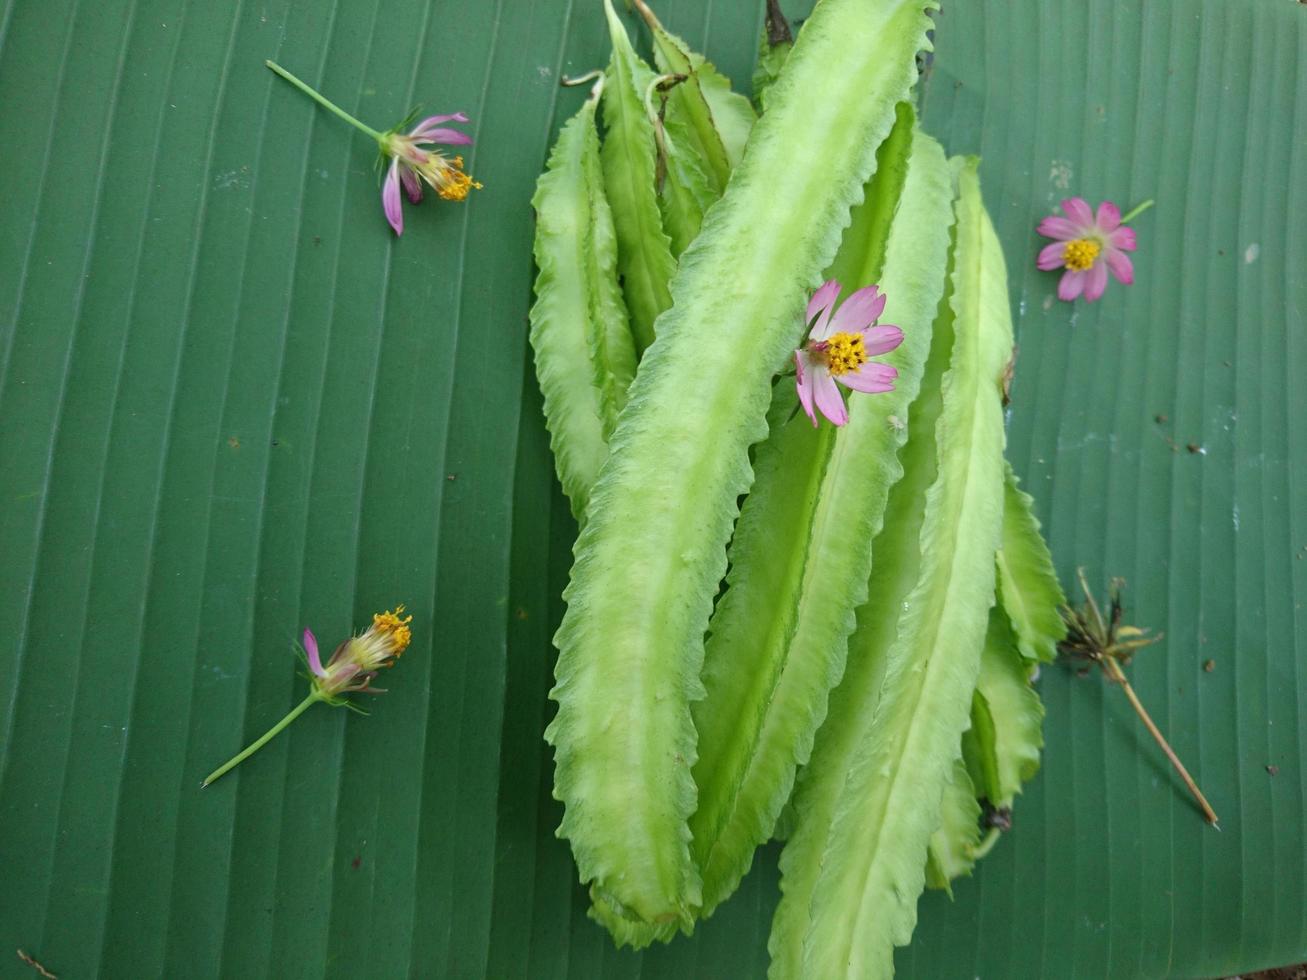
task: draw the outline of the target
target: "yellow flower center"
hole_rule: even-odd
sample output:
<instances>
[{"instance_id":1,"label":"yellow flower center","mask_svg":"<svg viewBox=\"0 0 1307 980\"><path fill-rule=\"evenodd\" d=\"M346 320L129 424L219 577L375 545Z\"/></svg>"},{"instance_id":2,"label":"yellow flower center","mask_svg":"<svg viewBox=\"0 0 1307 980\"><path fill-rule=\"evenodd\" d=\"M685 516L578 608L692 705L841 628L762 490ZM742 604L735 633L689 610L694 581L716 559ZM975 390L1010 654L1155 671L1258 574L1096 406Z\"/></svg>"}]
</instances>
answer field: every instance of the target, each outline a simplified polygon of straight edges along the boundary
<instances>
[{"instance_id":1,"label":"yellow flower center","mask_svg":"<svg viewBox=\"0 0 1307 980\"><path fill-rule=\"evenodd\" d=\"M462 170L464 163L462 156L458 156L448 159L435 152L427 151L427 160L417 167L418 172L436 191L439 196L447 200L456 201L465 200L471 189L480 189L482 184L474 180Z\"/></svg>"},{"instance_id":2,"label":"yellow flower center","mask_svg":"<svg viewBox=\"0 0 1307 980\"><path fill-rule=\"evenodd\" d=\"M867 360L864 340L861 333L841 332L833 335L825 341L824 352L830 374L836 376L855 371Z\"/></svg>"},{"instance_id":3,"label":"yellow flower center","mask_svg":"<svg viewBox=\"0 0 1307 980\"><path fill-rule=\"evenodd\" d=\"M1092 239L1078 239L1069 241L1065 245L1063 253L1063 260L1067 268L1073 271L1083 271L1092 267L1101 250L1100 244Z\"/></svg>"},{"instance_id":4,"label":"yellow flower center","mask_svg":"<svg viewBox=\"0 0 1307 980\"><path fill-rule=\"evenodd\" d=\"M393 650L393 657L400 657L411 641L411 630L408 624L412 622L412 615L402 616L405 608L402 603L393 611L387 611L383 613L374 614L372 630L383 635L388 639Z\"/></svg>"}]
</instances>

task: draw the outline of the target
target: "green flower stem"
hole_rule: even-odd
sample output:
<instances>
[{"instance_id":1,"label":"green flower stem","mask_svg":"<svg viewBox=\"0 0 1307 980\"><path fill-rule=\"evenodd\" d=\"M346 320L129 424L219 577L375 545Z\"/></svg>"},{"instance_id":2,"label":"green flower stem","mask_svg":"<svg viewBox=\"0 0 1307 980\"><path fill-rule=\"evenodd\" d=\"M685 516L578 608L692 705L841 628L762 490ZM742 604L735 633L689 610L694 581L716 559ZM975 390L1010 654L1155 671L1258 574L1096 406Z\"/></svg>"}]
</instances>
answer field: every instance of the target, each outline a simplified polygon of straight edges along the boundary
<instances>
[{"instance_id":1,"label":"green flower stem","mask_svg":"<svg viewBox=\"0 0 1307 980\"><path fill-rule=\"evenodd\" d=\"M327 109L380 143L385 139L385 135L368 126L323 96L293 74L271 60L266 60L265 64L269 68Z\"/></svg>"},{"instance_id":2,"label":"green flower stem","mask_svg":"<svg viewBox=\"0 0 1307 980\"><path fill-rule=\"evenodd\" d=\"M978 861L989 854L1001 836L1001 831L997 828L991 828L979 845L976 846L972 856L974 861Z\"/></svg>"},{"instance_id":3,"label":"green flower stem","mask_svg":"<svg viewBox=\"0 0 1307 980\"><path fill-rule=\"evenodd\" d=\"M1148 199L1135 207L1121 218L1121 223L1126 224L1151 207L1155 203L1153 199Z\"/></svg>"},{"instance_id":4,"label":"green flower stem","mask_svg":"<svg viewBox=\"0 0 1307 980\"><path fill-rule=\"evenodd\" d=\"M311 705L322 698L316 689L262 736L233 758L206 777L202 784L203 789L255 753L291 723Z\"/></svg>"}]
</instances>

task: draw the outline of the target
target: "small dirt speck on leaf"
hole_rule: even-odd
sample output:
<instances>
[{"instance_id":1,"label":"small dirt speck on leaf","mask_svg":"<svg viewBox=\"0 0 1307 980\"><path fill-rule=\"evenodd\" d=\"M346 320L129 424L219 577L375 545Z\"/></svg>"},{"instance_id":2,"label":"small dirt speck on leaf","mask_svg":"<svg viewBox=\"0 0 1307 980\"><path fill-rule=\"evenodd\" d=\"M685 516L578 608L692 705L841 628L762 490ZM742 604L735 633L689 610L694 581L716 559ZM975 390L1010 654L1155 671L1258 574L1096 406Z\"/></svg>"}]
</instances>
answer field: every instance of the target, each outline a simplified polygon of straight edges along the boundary
<instances>
[{"instance_id":1,"label":"small dirt speck on leaf","mask_svg":"<svg viewBox=\"0 0 1307 980\"><path fill-rule=\"evenodd\" d=\"M1214 672L1215 667L1215 661L1211 659L1207 659L1203 664L1203 670L1208 673Z\"/></svg>"},{"instance_id":2,"label":"small dirt speck on leaf","mask_svg":"<svg viewBox=\"0 0 1307 980\"><path fill-rule=\"evenodd\" d=\"M1272 776L1278 775L1279 767L1273 764L1268 764L1265 768L1268 774Z\"/></svg>"}]
</instances>

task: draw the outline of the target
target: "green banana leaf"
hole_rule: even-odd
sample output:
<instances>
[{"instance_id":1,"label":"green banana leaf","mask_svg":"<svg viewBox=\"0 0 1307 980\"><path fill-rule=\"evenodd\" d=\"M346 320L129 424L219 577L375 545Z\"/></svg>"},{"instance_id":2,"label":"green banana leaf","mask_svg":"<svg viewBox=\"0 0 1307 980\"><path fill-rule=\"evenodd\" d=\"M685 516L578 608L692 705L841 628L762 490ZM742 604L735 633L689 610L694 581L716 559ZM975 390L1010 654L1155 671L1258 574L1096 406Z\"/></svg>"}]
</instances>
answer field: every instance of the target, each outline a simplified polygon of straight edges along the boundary
<instances>
[{"instance_id":1,"label":"green banana leaf","mask_svg":"<svg viewBox=\"0 0 1307 980\"><path fill-rule=\"evenodd\" d=\"M606 62L607 32L598 0L189 3L178 0L3 0L0 8L0 392L0 950L0 977L35 976L15 948L64 977L762 977L777 886L776 844L763 850L740 891L691 937L639 954L621 951L588 919L550 792L546 690L575 526L556 483L527 344L534 183L558 129L585 97L556 83ZM1221 833L1206 826L1118 690L1056 664L1042 668L1046 745L1040 773L1017 800L1013 828L969 877L923 897L914 943L897 956L900 977L1206 977L1307 959L1307 334L1307 238L1307 8L1287 0L1160 0L1144 4L989 0L945 4L922 86L922 124L953 153L980 153L984 191L1006 253L1020 354L1009 421L1009 457L1035 503L1068 592L1078 564L1099 587L1113 574L1129 579L1127 620L1167 633L1129 668L1134 685L1221 815ZM372 146L263 68L273 57L374 126L389 127L414 105L473 117L467 167L486 186L463 206L428 198L396 241L382 217ZM304 696L292 645L305 625L328 643L401 601L414 613L415 641L364 718L318 705L236 773L201 792L200 779ZM1094 304L1057 302L1056 275L1035 270L1036 222L1067 195L1158 203L1137 220L1136 282ZM658 0L659 18L741 86L753 72L762 0Z\"/></svg>"}]
</instances>

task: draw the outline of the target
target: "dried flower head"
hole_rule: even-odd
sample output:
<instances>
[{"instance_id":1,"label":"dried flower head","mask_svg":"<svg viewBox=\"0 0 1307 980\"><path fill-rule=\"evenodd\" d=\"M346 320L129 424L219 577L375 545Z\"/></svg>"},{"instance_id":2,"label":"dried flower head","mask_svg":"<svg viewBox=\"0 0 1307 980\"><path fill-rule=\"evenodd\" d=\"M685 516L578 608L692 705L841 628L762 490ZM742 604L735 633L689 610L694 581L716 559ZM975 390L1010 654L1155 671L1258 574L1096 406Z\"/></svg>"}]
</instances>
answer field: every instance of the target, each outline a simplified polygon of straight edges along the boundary
<instances>
[{"instance_id":1,"label":"dried flower head","mask_svg":"<svg viewBox=\"0 0 1307 980\"><path fill-rule=\"evenodd\" d=\"M412 639L411 624L413 616L404 614L405 606L399 605L394 610L375 614L370 627L339 644L326 666L322 664L315 635L307 628L303 634L304 652L310 671L311 688L308 696L262 736L206 778L201 786L208 785L254 754L315 702L321 701L334 706L353 706L345 696L352 693L384 693L381 689L372 687L371 682L380 669L392 666L408 647Z\"/></svg>"},{"instance_id":2,"label":"dried flower head","mask_svg":"<svg viewBox=\"0 0 1307 980\"><path fill-rule=\"evenodd\" d=\"M326 98L290 72L273 62L267 61L266 66L324 107L369 136L377 142L383 159L390 159L390 164L382 189L383 212L397 236L403 233L403 219L401 201L401 186L411 202L417 205L423 197L422 184L426 183L444 200L463 201L472 189L483 187L463 170L464 162L461 156L448 156L436 150L436 146L470 145L474 141L465 133L441 125L450 122L468 123L469 118L461 112L431 116L421 121L407 133L400 132L416 113L389 131L381 132L368 126Z\"/></svg>"}]
</instances>

